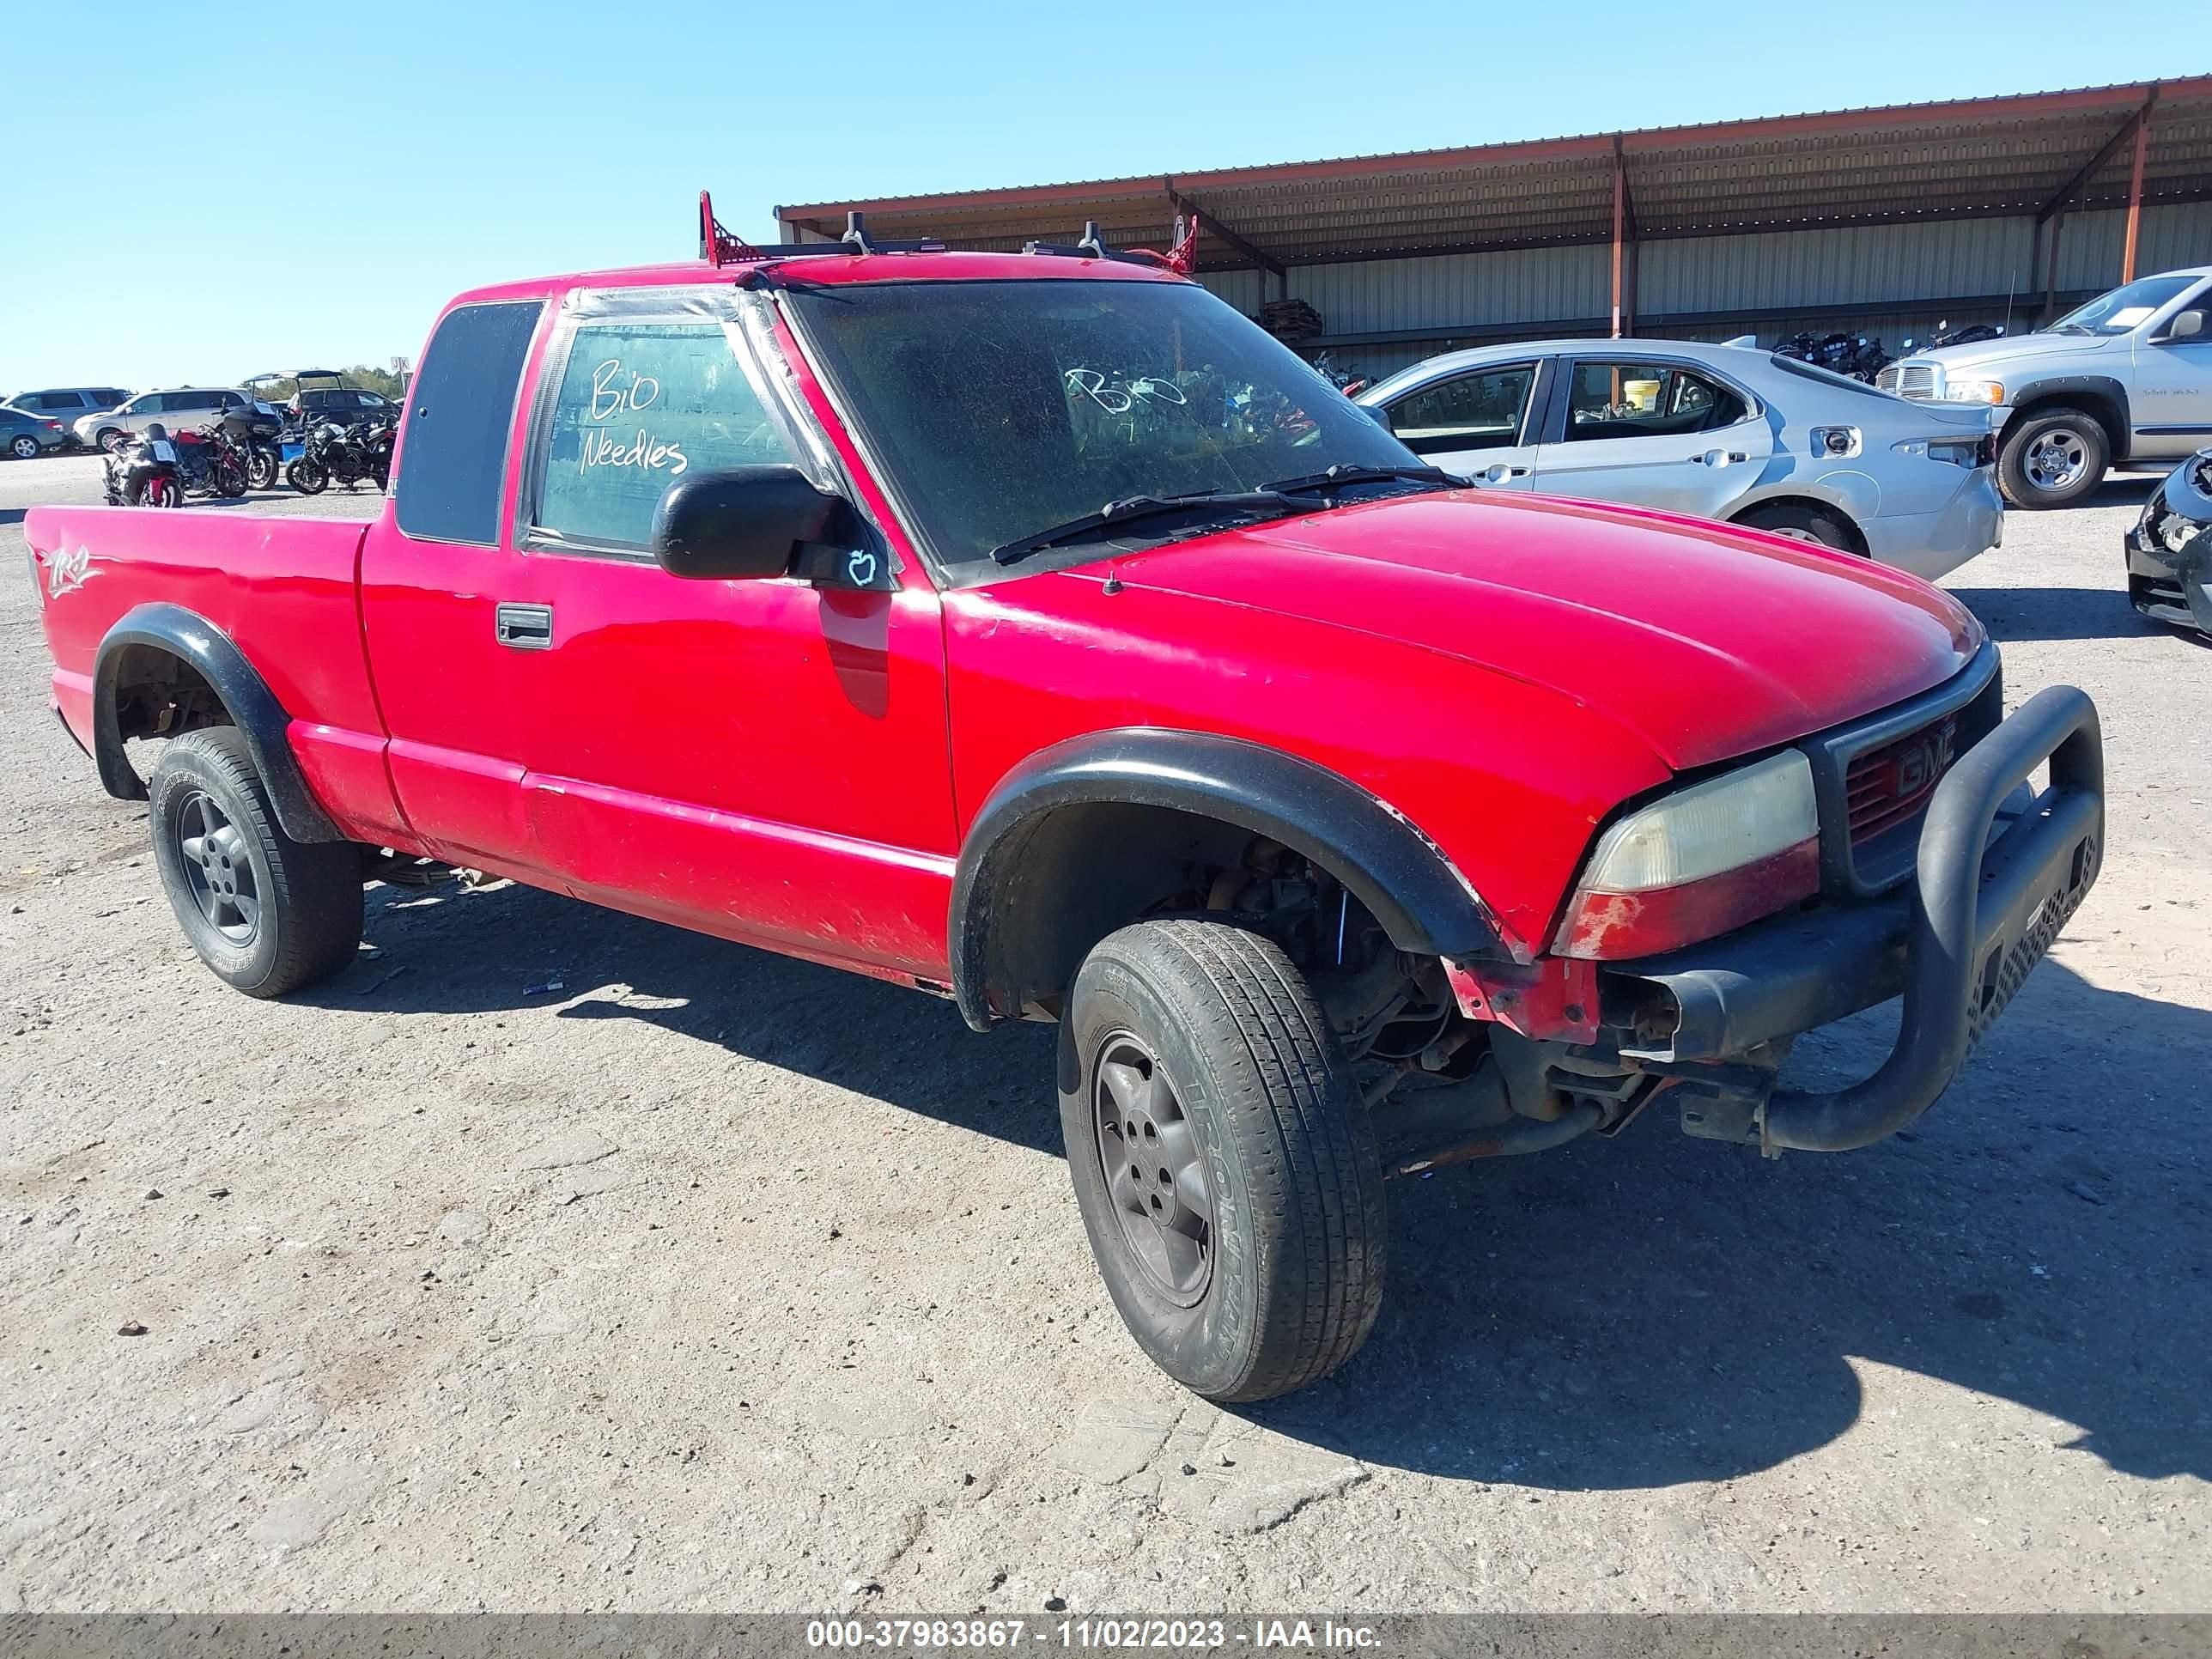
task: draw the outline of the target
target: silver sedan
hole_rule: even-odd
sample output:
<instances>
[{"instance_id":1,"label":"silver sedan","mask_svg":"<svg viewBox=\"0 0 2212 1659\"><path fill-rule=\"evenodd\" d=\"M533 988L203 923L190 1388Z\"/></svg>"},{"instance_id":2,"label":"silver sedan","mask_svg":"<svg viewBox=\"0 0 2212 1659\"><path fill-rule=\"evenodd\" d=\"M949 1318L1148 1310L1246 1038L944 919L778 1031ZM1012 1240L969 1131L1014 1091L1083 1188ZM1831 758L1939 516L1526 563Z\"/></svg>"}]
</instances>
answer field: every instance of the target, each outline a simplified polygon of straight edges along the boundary
<instances>
[{"instance_id":1,"label":"silver sedan","mask_svg":"<svg viewBox=\"0 0 2212 1659\"><path fill-rule=\"evenodd\" d=\"M1932 580L2000 542L2002 524L1989 410L1912 402L1755 346L1603 338L1535 342L1449 353L1407 368L1357 396L1430 463L1492 487L1643 506L1751 526L1860 554Z\"/></svg>"}]
</instances>

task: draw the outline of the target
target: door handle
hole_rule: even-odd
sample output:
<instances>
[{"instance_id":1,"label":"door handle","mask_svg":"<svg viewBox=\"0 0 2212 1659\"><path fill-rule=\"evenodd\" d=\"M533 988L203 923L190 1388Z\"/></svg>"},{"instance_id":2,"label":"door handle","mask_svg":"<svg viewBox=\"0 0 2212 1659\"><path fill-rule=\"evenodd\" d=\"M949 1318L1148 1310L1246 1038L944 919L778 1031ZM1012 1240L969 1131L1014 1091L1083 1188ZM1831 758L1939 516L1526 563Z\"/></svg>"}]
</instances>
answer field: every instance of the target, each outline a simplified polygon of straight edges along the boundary
<instances>
[{"instance_id":1,"label":"door handle","mask_svg":"<svg viewBox=\"0 0 2212 1659\"><path fill-rule=\"evenodd\" d=\"M1492 465L1485 470L1480 476L1492 483L1502 483L1510 478L1528 476L1530 469L1524 465L1516 465L1500 463Z\"/></svg>"},{"instance_id":2,"label":"door handle","mask_svg":"<svg viewBox=\"0 0 2212 1659\"><path fill-rule=\"evenodd\" d=\"M515 649L550 649L553 643L553 614L550 605L534 604L501 604L495 605L495 629L497 642Z\"/></svg>"},{"instance_id":3,"label":"door handle","mask_svg":"<svg viewBox=\"0 0 2212 1659\"><path fill-rule=\"evenodd\" d=\"M1716 448L1688 458L1692 462L1714 467L1734 464L1743 464L1748 461L1747 452L1726 451Z\"/></svg>"}]
</instances>

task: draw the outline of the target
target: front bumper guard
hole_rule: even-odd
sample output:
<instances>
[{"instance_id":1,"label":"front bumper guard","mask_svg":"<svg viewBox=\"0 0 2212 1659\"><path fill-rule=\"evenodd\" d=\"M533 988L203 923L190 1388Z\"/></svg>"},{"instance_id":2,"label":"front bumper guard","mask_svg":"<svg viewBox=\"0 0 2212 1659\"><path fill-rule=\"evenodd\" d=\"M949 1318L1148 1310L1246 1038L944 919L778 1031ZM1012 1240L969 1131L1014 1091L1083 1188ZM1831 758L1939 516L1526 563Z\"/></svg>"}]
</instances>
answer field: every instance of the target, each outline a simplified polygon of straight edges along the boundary
<instances>
[{"instance_id":1,"label":"front bumper guard","mask_svg":"<svg viewBox=\"0 0 2212 1659\"><path fill-rule=\"evenodd\" d=\"M1917 849L1916 879L1899 897L1778 921L1617 971L1670 996L1678 1017L1665 1052L1645 1051L1655 1070L1683 1080L1683 1128L1695 1136L1756 1143L1765 1150L1855 1151L1910 1125L1940 1096L2087 894L2100 867L2104 827L2101 734L2094 703L2076 687L2047 688L1977 744L1948 771L1929 801ZM1899 1033L1889 1056L1869 1078L1836 1091L1746 1091L1741 1059L1748 1053L1894 996L1904 999ZM2051 787L2035 795L2021 787L2048 759Z\"/></svg>"}]
</instances>

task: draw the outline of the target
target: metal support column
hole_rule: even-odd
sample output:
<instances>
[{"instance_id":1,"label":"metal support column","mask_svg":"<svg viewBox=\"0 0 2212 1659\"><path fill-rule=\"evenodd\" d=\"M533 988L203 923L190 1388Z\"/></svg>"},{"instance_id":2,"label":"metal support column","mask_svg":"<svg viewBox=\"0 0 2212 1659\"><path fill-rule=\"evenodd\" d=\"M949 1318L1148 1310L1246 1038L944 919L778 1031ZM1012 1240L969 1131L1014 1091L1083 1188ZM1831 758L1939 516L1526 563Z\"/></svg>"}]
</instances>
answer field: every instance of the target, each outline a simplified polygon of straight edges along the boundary
<instances>
[{"instance_id":1,"label":"metal support column","mask_svg":"<svg viewBox=\"0 0 2212 1659\"><path fill-rule=\"evenodd\" d=\"M2148 105L2136 121L2128 204L2121 280L2123 284L2132 282L2136 276L2138 238L2144 174L2150 124L2150 112Z\"/></svg>"}]
</instances>

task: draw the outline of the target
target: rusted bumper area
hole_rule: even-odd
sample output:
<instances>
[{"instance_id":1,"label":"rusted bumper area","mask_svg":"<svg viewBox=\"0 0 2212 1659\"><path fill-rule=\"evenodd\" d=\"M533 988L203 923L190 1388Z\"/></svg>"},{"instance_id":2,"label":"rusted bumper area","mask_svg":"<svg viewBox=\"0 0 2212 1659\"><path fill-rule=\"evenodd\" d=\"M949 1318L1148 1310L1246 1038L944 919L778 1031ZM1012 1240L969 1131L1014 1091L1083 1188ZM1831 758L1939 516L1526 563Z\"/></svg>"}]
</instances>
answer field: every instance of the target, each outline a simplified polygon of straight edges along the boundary
<instances>
[{"instance_id":1,"label":"rusted bumper area","mask_svg":"<svg viewBox=\"0 0 2212 1659\"><path fill-rule=\"evenodd\" d=\"M1634 1012L1622 1057L1675 1078L1685 1131L1694 1135L1782 1149L1843 1151L1867 1146L1908 1125L1939 1097L2088 891L2100 869L2104 832L2101 736L2094 703L2075 687L2053 687L2040 693L1957 762L1932 797L1920 838L1914 879L1887 897L1774 919L1698 946L1605 970L1601 994L1609 1011ZM1844 1090L1815 1093L1772 1088L1770 1059L1786 1039L1899 995L1905 1006L1895 1048L1872 1076ZM2051 784L2039 793L2025 786L2047 760Z\"/></svg>"}]
</instances>

